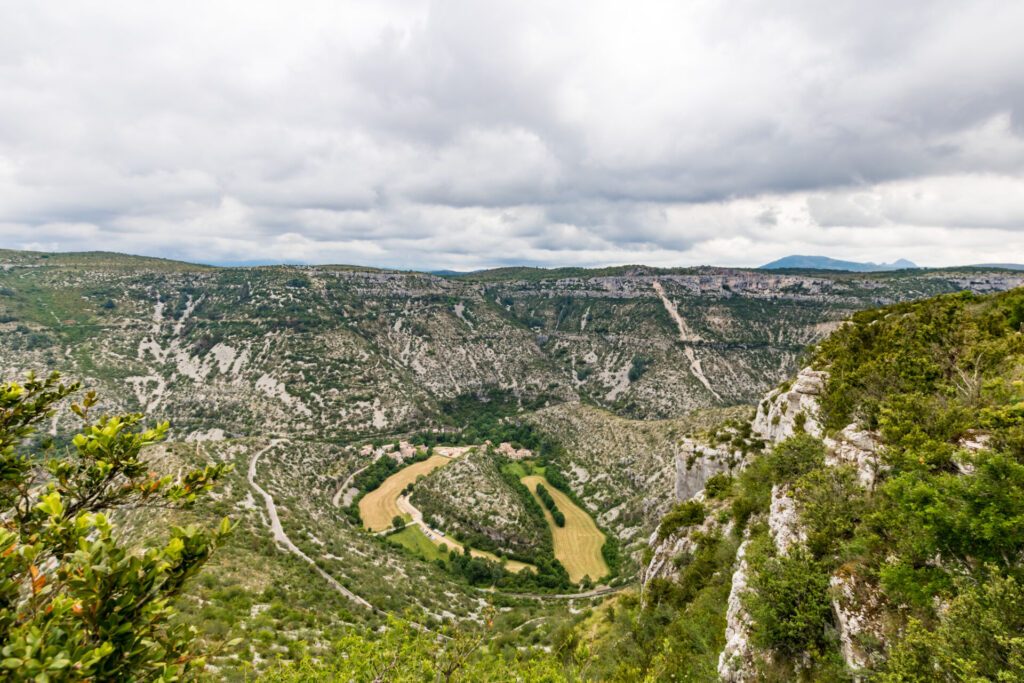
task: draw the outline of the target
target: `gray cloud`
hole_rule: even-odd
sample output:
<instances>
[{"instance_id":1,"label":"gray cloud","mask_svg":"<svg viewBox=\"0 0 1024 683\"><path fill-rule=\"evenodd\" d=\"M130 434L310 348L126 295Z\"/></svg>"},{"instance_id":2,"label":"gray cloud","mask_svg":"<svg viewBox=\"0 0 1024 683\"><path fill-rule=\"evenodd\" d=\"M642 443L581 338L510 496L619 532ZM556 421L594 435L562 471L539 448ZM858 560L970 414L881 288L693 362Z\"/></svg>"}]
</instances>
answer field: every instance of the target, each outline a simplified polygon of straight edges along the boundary
<instances>
[{"instance_id":1,"label":"gray cloud","mask_svg":"<svg viewBox=\"0 0 1024 683\"><path fill-rule=\"evenodd\" d=\"M798 250L881 261L904 256L929 264L1024 258L1024 81L1023 4L1004 2L641 2L310 2L298 10L279 3L26 3L0 2L0 246L57 249L101 248L208 261L290 260L360 262L374 265L472 268L512 261L545 265L622 263L752 265Z\"/></svg>"}]
</instances>

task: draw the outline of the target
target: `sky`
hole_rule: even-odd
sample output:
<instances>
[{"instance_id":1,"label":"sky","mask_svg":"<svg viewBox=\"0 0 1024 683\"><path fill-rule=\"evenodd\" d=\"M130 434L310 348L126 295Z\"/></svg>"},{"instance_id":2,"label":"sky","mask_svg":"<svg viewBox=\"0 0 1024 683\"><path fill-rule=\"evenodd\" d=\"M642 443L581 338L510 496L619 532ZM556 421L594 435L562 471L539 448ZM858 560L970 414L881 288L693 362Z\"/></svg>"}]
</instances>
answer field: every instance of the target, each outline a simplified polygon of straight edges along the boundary
<instances>
[{"instance_id":1,"label":"sky","mask_svg":"<svg viewBox=\"0 0 1024 683\"><path fill-rule=\"evenodd\" d=\"M623 264L755 266L791 253L881 262L904 258L929 266L1024 260L1024 2L871 0L679 1L462 1L121 2L0 0L0 247L54 251L109 250L210 263L272 262L343 263L405 268L466 270L511 264L554 266Z\"/></svg>"}]
</instances>

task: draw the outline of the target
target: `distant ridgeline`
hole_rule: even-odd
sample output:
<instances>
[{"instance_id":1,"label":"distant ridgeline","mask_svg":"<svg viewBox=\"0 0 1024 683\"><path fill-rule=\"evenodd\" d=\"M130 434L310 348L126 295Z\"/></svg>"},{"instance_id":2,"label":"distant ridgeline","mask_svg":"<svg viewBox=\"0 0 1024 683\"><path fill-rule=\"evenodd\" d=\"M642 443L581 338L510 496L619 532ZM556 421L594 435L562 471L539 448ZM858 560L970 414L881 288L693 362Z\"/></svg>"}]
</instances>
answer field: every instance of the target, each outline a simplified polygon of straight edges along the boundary
<instances>
[{"instance_id":1,"label":"distant ridgeline","mask_svg":"<svg viewBox=\"0 0 1024 683\"><path fill-rule=\"evenodd\" d=\"M217 268L107 253L64 254L0 251L0 369L6 377L30 368L45 370L57 360L69 376L82 378L122 408L156 410L175 415L173 434L179 437L239 436L274 431L335 440L408 431L445 423L444 403L491 389L510 391L523 400L553 403L580 400L634 418L672 418L705 407L749 403L795 370L802 352L856 309L966 289L980 292L1006 289L1024 282L1024 275L1007 271L916 270L867 274L837 273L794 274L709 268L669 270L635 266L589 270L500 269L452 277L341 266Z\"/></svg>"},{"instance_id":2,"label":"distant ridgeline","mask_svg":"<svg viewBox=\"0 0 1024 683\"><path fill-rule=\"evenodd\" d=\"M806 269L833 270L857 272L870 272L891 271L917 268L918 266L912 262L905 259L899 259L892 263L885 263L859 262L840 260L822 256L791 255L761 266L761 270L794 269Z\"/></svg>"}]
</instances>

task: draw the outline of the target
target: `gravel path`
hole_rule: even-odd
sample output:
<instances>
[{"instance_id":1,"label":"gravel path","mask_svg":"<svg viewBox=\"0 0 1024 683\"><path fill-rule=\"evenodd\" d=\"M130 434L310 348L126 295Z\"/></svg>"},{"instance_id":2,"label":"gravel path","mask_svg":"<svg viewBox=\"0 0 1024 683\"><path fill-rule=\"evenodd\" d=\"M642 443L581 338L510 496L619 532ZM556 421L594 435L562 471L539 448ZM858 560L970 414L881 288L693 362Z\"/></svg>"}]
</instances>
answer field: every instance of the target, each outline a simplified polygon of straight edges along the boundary
<instances>
[{"instance_id":1,"label":"gravel path","mask_svg":"<svg viewBox=\"0 0 1024 683\"><path fill-rule=\"evenodd\" d=\"M274 440L268 446L254 454L250 460L248 470L248 481L251 487L263 497L270 522L273 537L277 543L309 564L327 582L340 593L354 602L370 610L377 611L368 601L350 591L342 585L332 576L325 571L311 558L295 545L283 530L272 496L256 483L257 466L260 457L265 453L284 442L283 440Z\"/></svg>"},{"instance_id":2,"label":"gravel path","mask_svg":"<svg viewBox=\"0 0 1024 683\"><path fill-rule=\"evenodd\" d=\"M335 493L332 499L332 503L335 507L339 507L341 503L342 497L350 488L352 483L357 476L373 464L377 462L384 454L382 451L375 456L371 462L353 472L340 486ZM350 501L346 501L347 505Z\"/></svg>"}]
</instances>

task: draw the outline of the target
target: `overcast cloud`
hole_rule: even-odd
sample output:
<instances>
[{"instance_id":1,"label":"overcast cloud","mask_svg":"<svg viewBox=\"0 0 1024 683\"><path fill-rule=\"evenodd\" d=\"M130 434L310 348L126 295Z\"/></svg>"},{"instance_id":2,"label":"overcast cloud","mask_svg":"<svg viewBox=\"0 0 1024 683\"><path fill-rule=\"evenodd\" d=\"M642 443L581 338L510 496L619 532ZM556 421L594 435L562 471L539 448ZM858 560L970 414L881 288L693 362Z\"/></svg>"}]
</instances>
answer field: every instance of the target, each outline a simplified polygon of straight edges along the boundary
<instances>
[{"instance_id":1,"label":"overcast cloud","mask_svg":"<svg viewBox=\"0 0 1024 683\"><path fill-rule=\"evenodd\" d=\"M924 265L1024 260L1024 6L1022 2L940 1L528 2L109 2L0 0L0 247L50 250L112 250L207 262L324 262L461 270L496 265L600 265L617 263L755 265L793 252L878 261L905 257Z\"/></svg>"}]
</instances>

